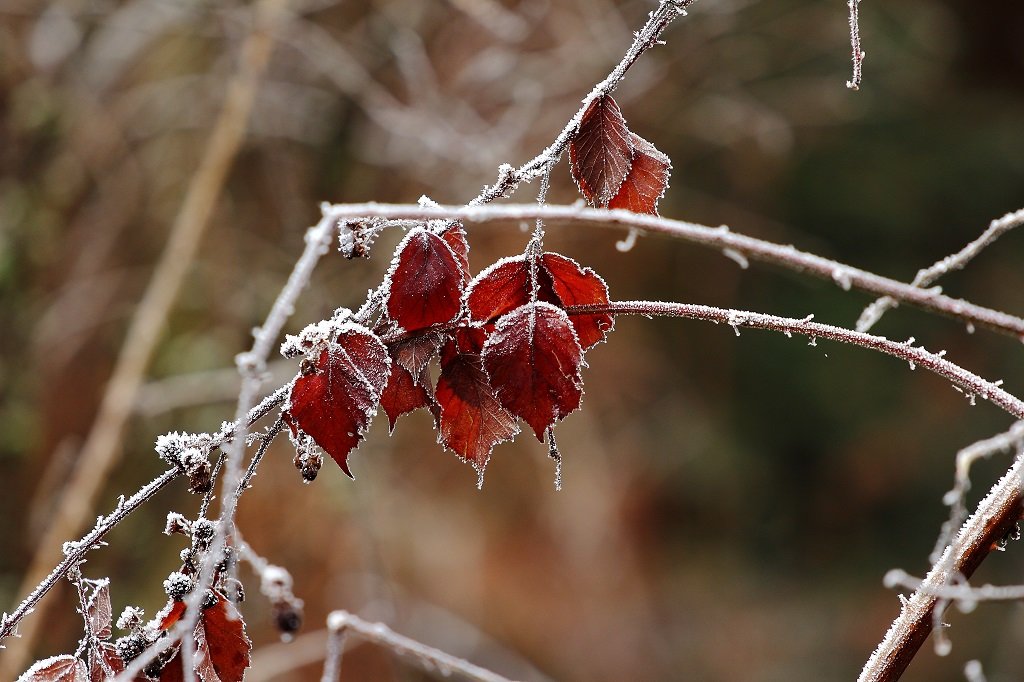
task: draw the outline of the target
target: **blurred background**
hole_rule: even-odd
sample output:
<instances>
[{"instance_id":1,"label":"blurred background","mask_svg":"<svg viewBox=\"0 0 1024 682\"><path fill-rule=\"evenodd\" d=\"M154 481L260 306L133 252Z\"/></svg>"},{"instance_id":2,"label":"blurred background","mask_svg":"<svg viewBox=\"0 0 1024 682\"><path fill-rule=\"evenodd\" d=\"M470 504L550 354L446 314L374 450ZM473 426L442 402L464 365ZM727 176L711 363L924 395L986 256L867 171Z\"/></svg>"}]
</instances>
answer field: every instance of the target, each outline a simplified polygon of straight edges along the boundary
<instances>
[{"instance_id":1,"label":"blurred background","mask_svg":"<svg viewBox=\"0 0 1024 682\"><path fill-rule=\"evenodd\" d=\"M558 427L565 481L557 493L547 450L525 434L496 450L480 492L473 469L439 448L428 414L405 416L390 439L383 414L350 462L357 479L349 480L329 460L313 486L303 485L286 442L272 449L240 508L241 529L255 550L293 572L307 615L303 637L282 646L250 572L243 611L255 646L254 680L319 680L325 614L342 607L513 678L529 680L852 680L900 607L880 578L896 565L921 575L946 512L956 450L1007 428L1013 420L988 404L971 405L942 380L865 350L695 323L621 319L608 342L589 353L584 408ZM494 180L499 163L520 164L541 151L620 57L655 2L643 0L292 0L272 26L274 45L241 143L135 401L123 448L88 521L164 469L151 446L161 432L214 430L233 414L237 383L233 365L286 279L322 201L465 202ZM631 128L671 156L675 167L661 213L785 243L903 280L977 236L992 219L1024 205L1024 4L1013 0L865 2L860 21L867 55L862 91L852 92L845 2L701 0L633 70L616 95ZM19 583L90 428L128 327L205 151L254 18L251 4L177 0L0 0L0 581L0 609L20 602ZM615 299L650 298L736 307L851 326L871 297L755 263L746 271L718 253L666 239L643 238L629 254L615 250L621 231L554 225L546 244L601 272ZM111 576L115 614L135 603L152 615L164 602L161 580L177 566L183 539L160 535L168 509L194 514L198 502L177 482L116 530L85 567L87 577ZM980 658L991 681L1023 678L1024 608L1001 603L950 615L952 655L939 659L926 644L904 679L960 681L965 660ZM1024 395L1021 343L907 308L886 315L876 332L947 351L951 360ZM356 307L386 269L398 233L383 236L368 262L326 256L287 328L292 332L342 306ZM941 282L948 294L1024 315L1024 230ZM345 656L343 680L419 680L427 677L378 648L364 644ZM73 651L82 626L67 589L55 594L34 657ZM471 227L472 270L521 250L527 238L517 224ZM1024 583L1021 546L984 563L976 582ZM977 467L971 506L1009 464L1004 455ZM554 174L551 201L574 201L575 191L564 162ZM296 369L283 360L273 366L279 385ZM523 187L515 199L530 202L537 188Z\"/></svg>"}]
</instances>

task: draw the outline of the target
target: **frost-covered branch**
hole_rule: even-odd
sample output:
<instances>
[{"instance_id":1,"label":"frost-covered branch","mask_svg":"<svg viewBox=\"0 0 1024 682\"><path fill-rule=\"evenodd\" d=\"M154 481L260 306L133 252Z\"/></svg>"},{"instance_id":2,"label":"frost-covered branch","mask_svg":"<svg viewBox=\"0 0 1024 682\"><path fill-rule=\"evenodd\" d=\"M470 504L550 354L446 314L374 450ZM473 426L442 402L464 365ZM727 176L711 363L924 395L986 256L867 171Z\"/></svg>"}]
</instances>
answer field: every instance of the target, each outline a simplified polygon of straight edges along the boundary
<instances>
[{"instance_id":1,"label":"frost-covered branch","mask_svg":"<svg viewBox=\"0 0 1024 682\"><path fill-rule=\"evenodd\" d=\"M951 271L962 269L983 250L993 243L1003 234L1019 226L1024 225L1024 209L1020 209L992 221L987 229L976 239L957 252L938 261L929 267L918 271L911 285L922 288L929 286L943 275ZM897 306L898 301L886 295L876 300L863 311L856 325L858 331L869 331L887 311Z\"/></svg>"},{"instance_id":2,"label":"frost-covered branch","mask_svg":"<svg viewBox=\"0 0 1024 682\"><path fill-rule=\"evenodd\" d=\"M649 316L665 316L699 320L728 325L738 332L741 327L778 331L787 335L797 334L809 337L814 344L820 338L854 345L878 351L908 362L911 368L921 367L947 379L972 400L976 396L993 403L1017 418L1024 418L1024 402L999 386L1000 382L990 382L944 358L942 353L934 353L913 345L913 338L906 342L896 342L886 338L812 321L813 315L803 319L789 318L748 311L727 309L695 304L649 301L610 302L607 306L575 306L565 309L571 315L610 313L615 315L630 314Z\"/></svg>"},{"instance_id":3,"label":"frost-covered branch","mask_svg":"<svg viewBox=\"0 0 1024 682\"><path fill-rule=\"evenodd\" d=\"M955 541L949 545L911 597L903 600L901 611L863 668L857 682L889 682L899 678L934 627L935 622L948 601L939 596L956 579L968 579L985 558L1011 535L1022 515L1022 500L1021 477L1024 470L1024 458L1018 457L1010 469L995 485L960 531Z\"/></svg>"},{"instance_id":4,"label":"frost-covered branch","mask_svg":"<svg viewBox=\"0 0 1024 682\"><path fill-rule=\"evenodd\" d=\"M579 205L568 206L525 204L510 204L483 206L453 206L366 203L362 204L337 204L323 209L339 221L362 218L399 219L458 219L468 222L517 221L541 218L548 222L586 223L610 227L626 227L650 234L659 234L689 241L720 250L733 257L739 256L784 267L802 273L832 281L845 290L853 288L877 295L881 295L962 321L971 326L983 326L1024 340L1024 318L1019 317L944 295L934 289L924 289L797 249L791 245L781 245L737 233L724 226L715 228L656 216L636 214L625 210L592 209Z\"/></svg>"},{"instance_id":5,"label":"frost-covered branch","mask_svg":"<svg viewBox=\"0 0 1024 682\"><path fill-rule=\"evenodd\" d=\"M446 678L454 674L479 682L510 682L508 679L464 660L397 633L382 623L371 623L345 611L334 611L328 617L327 623L330 634L322 682L338 682L346 637L350 633L377 644L400 656L412 660L424 670Z\"/></svg>"},{"instance_id":6,"label":"frost-covered branch","mask_svg":"<svg viewBox=\"0 0 1024 682\"><path fill-rule=\"evenodd\" d=\"M954 535L967 516L965 497L970 487L970 470L974 462L1000 452L1024 449L1024 421L1018 421L1008 431L973 444L959 451L956 457L954 487L944 495L943 502L951 508L949 519L944 524L930 558L933 563L938 561L947 545L952 541Z\"/></svg>"},{"instance_id":7,"label":"frost-covered branch","mask_svg":"<svg viewBox=\"0 0 1024 682\"><path fill-rule=\"evenodd\" d=\"M630 67L648 50L658 44L663 33L674 19L686 15L686 10L697 0L661 0L658 7L651 12L645 25L634 34L634 39L624 56L604 80L597 84L583 100L580 109L568 122L552 143L534 158L517 168L504 164L499 168L497 181L492 185L485 186L479 195L470 202L468 206L480 206L510 195L519 185L550 173L571 141L590 103L599 97L609 94L621 83Z\"/></svg>"},{"instance_id":8,"label":"frost-covered branch","mask_svg":"<svg viewBox=\"0 0 1024 682\"><path fill-rule=\"evenodd\" d=\"M852 56L852 78L846 84L848 89L859 90L862 80L863 61L866 55L861 46L861 39L859 25L859 16L860 0L848 0L849 22L849 26Z\"/></svg>"},{"instance_id":9,"label":"frost-covered branch","mask_svg":"<svg viewBox=\"0 0 1024 682\"><path fill-rule=\"evenodd\" d=\"M59 583L71 568L77 566L88 552L98 546L106 535L129 515L146 502L182 473L178 468L171 468L144 486L128 499L122 499L117 506L109 515L99 517L93 529L81 539L75 542L67 542L64 546L65 558L50 573L21 603L11 614L4 614L0 619L0 640L16 633L16 628L23 618L33 611L35 607L45 594L55 585Z\"/></svg>"}]
</instances>

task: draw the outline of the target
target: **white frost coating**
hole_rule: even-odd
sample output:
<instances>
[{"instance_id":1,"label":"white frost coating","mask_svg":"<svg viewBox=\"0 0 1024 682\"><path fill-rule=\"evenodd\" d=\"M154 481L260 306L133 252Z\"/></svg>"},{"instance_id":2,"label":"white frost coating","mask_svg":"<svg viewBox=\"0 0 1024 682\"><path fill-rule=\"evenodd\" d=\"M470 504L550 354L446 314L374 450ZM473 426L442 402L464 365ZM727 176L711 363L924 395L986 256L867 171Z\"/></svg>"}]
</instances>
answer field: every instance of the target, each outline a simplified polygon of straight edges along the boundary
<instances>
[{"instance_id":1,"label":"white frost coating","mask_svg":"<svg viewBox=\"0 0 1024 682\"><path fill-rule=\"evenodd\" d=\"M36 679L43 679L36 676L42 673L52 666L60 664L66 664L68 670L80 665L81 678L77 670L72 680L86 679L88 675L86 670L84 664L73 656L66 654L49 657L36 662L24 673L20 676L16 682L31 682ZM45 679L52 679L48 677Z\"/></svg>"},{"instance_id":2,"label":"white frost coating","mask_svg":"<svg viewBox=\"0 0 1024 682\"><path fill-rule=\"evenodd\" d=\"M838 267L833 269L831 274L833 281L845 291L849 291L852 286L852 280L851 273L844 268Z\"/></svg>"},{"instance_id":3,"label":"white frost coating","mask_svg":"<svg viewBox=\"0 0 1024 682\"><path fill-rule=\"evenodd\" d=\"M966 663L964 667L964 674L968 682L988 682L984 674L982 664L977 660L971 660Z\"/></svg>"},{"instance_id":4,"label":"white frost coating","mask_svg":"<svg viewBox=\"0 0 1024 682\"><path fill-rule=\"evenodd\" d=\"M726 248L722 250L723 255L737 263L741 269L745 270L749 268L749 261L743 253L735 249L730 248Z\"/></svg>"},{"instance_id":5,"label":"white frost coating","mask_svg":"<svg viewBox=\"0 0 1024 682\"><path fill-rule=\"evenodd\" d=\"M615 246L617 251L624 253L631 251L637 243L639 232L636 228L630 228L625 238L616 242Z\"/></svg>"},{"instance_id":6,"label":"white frost coating","mask_svg":"<svg viewBox=\"0 0 1024 682\"><path fill-rule=\"evenodd\" d=\"M510 263L520 262L525 263L525 258L522 254L517 256L511 256L503 257L486 268L470 281L465 290L463 300L467 303L476 286L498 269L503 266Z\"/></svg>"}]
</instances>

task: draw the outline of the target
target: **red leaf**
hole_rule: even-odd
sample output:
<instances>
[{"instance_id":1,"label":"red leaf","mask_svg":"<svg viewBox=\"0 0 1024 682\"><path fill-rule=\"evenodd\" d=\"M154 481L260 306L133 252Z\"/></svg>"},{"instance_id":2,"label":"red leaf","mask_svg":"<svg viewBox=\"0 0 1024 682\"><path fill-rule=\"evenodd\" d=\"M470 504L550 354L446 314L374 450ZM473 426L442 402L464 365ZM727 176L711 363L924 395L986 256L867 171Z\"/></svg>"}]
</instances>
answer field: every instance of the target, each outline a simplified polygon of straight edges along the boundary
<instances>
[{"instance_id":1,"label":"red leaf","mask_svg":"<svg viewBox=\"0 0 1024 682\"><path fill-rule=\"evenodd\" d=\"M482 344L482 330L462 329L442 350L440 375L435 393L439 414L439 442L473 465L481 475L496 444L513 438L518 432L514 417L503 408L495 396L482 365L479 349Z\"/></svg>"},{"instance_id":2,"label":"red leaf","mask_svg":"<svg viewBox=\"0 0 1024 682\"><path fill-rule=\"evenodd\" d=\"M630 170L633 157L633 149L628 129L617 104L610 95L602 95L592 101L584 113L579 126L569 146L570 171L581 193L592 206L607 207L609 202L618 192Z\"/></svg>"},{"instance_id":3,"label":"red leaf","mask_svg":"<svg viewBox=\"0 0 1024 682\"><path fill-rule=\"evenodd\" d=\"M398 248L398 255L389 272L390 285L386 304L389 316L403 328L410 331L450 322L459 314L464 276L464 271L455 253L444 239L422 228L416 228L408 233Z\"/></svg>"},{"instance_id":4,"label":"red leaf","mask_svg":"<svg viewBox=\"0 0 1024 682\"><path fill-rule=\"evenodd\" d=\"M118 674L124 670L124 663L117 651L115 646L108 642L101 642L98 651L92 651L90 655L90 678L91 682L105 682L109 677L109 673Z\"/></svg>"},{"instance_id":5,"label":"red leaf","mask_svg":"<svg viewBox=\"0 0 1024 682\"><path fill-rule=\"evenodd\" d=\"M393 345L391 350L395 361L409 372L412 376L421 376L425 367L438 352L443 342L443 336L435 331L413 337Z\"/></svg>"},{"instance_id":6,"label":"red leaf","mask_svg":"<svg viewBox=\"0 0 1024 682\"><path fill-rule=\"evenodd\" d=\"M545 253L542 257L542 266L539 270L539 275L542 281L541 293L549 290L554 294L550 298L542 295L541 299L555 304L563 308L581 305L605 305L609 302L607 286L601 277L589 267L583 268L575 261L556 253ZM582 349L586 351L605 339L607 333L612 330L614 322L613 317L607 314L573 315L570 319Z\"/></svg>"},{"instance_id":7,"label":"red leaf","mask_svg":"<svg viewBox=\"0 0 1024 682\"><path fill-rule=\"evenodd\" d=\"M390 374L390 359L383 343L377 336L359 325L349 323L339 332L337 341L322 350L311 374L297 378L292 389L289 405L283 416L295 434L299 429L308 435L333 458L347 475L352 476L347 464L347 457L350 451L358 445L370 423Z\"/></svg>"},{"instance_id":8,"label":"red leaf","mask_svg":"<svg viewBox=\"0 0 1024 682\"><path fill-rule=\"evenodd\" d=\"M467 288L467 306L471 320L490 324L503 315L531 301L529 266L527 257L519 256L502 260L479 274ZM580 305L603 305L609 303L607 285L592 269L582 267L573 260L556 253L547 252L542 255L537 268L538 286L537 299L563 308ZM606 314L594 315L574 315L571 320L582 348L586 350L603 340L613 325L613 318Z\"/></svg>"},{"instance_id":9,"label":"red leaf","mask_svg":"<svg viewBox=\"0 0 1024 682\"><path fill-rule=\"evenodd\" d=\"M653 144L635 134L629 133L634 149L631 169L618 192L608 204L608 208L623 208L638 213L657 215L657 204L668 186L671 163L668 156L656 149Z\"/></svg>"},{"instance_id":10,"label":"red leaf","mask_svg":"<svg viewBox=\"0 0 1024 682\"><path fill-rule=\"evenodd\" d=\"M466 301L471 321L491 322L501 315L526 303L530 298L530 280L528 264L524 256L503 258L481 272L469 285L466 291Z\"/></svg>"},{"instance_id":11,"label":"red leaf","mask_svg":"<svg viewBox=\"0 0 1024 682\"><path fill-rule=\"evenodd\" d=\"M582 379L580 373L582 351L567 314L562 310L544 302L525 305L500 318L493 333L489 336L482 355L484 366L501 404L513 414L524 419L533 429L537 438L543 442L545 430L580 406L582 395Z\"/></svg>"},{"instance_id":12,"label":"red leaf","mask_svg":"<svg viewBox=\"0 0 1024 682\"><path fill-rule=\"evenodd\" d=\"M89 682L88 672L85 663L76 657L69 655L60 655L38 661L19 677L17 682Z\"/></svg>"},{"instance_id":13,"label":"red leaf","mask_svg":"<svg viewBox=\"0 0 1024 682\"><path fill-rule=\"evenodd\" d=\"M469 261L468 259L469 249L466 233L461 223L455 222L440 233L440 236L451 249L457 259L463 274L463 284L469 280Z\"/></svg>"},{"instance_id":14,"label":"red leaf","mask_svg":"<svg viewBox=\"0 0 1024 682\"><path fill-rule=\"evenodd\" d=\"M244 622L236 609L223 595L217 593L218 601L214 606L204 610L196 629L197 655L196 672L202 682L241 682L245 671L250 665L251 643L245 633Z\"/></svg>"},{"instance_id":15,"label":"red leaf","mask_svg":"<svg viewBox=\"0 0 1024 682\"><path fill-rule=\"evenodd\" d=\"M431 396L429 392L429 377L422 373L419 382L415 382L410 372L397 362L392 362L390 378L381 398L380 402L388 417L390 432L393 433L396 421L401 416L422 407L428 407L432 405Z\"/></svg>"},{"instance_id":16,"label":"red leaf","mask_svg":"<svg viewBox=\"0 0 1024 682\"><path fill-rule=\"evenodd\" d=\"M186 606L183 601L170 601L157 616L159 620L159 629L166 631L172 627L181 617L184 614Z\"/></svg>"},{"instance_id":17,"label":"red leaf","mask_svg":"<svg viewBox=\"0 0 1024 682\"><path fill-rule=\"evenodd\" d=\"M251 641L246 637L244 620L234 607L220 592L215 592L218 601L211 607L204 609L194 629L194 637L196 645L194 672L200 682L242 682L245 670L250 666ZM160 672L160 682L178 682L184 679L183 658L179 648ZM181 605L181 609L172 610L179 618L184 612L184 602L174 602ZM161 629L166 629L161 621Z\"/></svg>"}]
</instances>

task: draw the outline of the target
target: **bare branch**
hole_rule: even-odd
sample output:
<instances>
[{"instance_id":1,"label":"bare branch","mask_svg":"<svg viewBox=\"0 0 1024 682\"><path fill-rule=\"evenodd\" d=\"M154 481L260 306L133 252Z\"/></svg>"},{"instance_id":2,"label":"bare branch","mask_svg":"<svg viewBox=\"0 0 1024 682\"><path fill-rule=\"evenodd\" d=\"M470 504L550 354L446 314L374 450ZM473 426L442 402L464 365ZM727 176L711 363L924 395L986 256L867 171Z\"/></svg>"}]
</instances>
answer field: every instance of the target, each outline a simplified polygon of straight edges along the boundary
<instances>
[{"instance_id":1,"label":"bare branch","mask_svg":"<svg viewBox=\"0 0 1024 682\"><path fill-rule=\"evenodd\" d=\"M477 682L510 682L508 679L464 660L397 633L382 623L371 623L345 611L334 611L328 617L328 627L331 633L328 644L329 652L326 662L322 682L335 682L340 672L340 661L344 648L345 637L350 632L390 650L397 655L410 659L427 672L446 677L456 674Z\"/></svg>"},{"instance_id":2,"label":"bare branch","mask_svg":"<svg viewBox=\"0 0 1024 682\"><path fill-rule=\"evenodd\" d=\"M93 529L81 539L76 542L67 542L64 546L65 558L34 589L11 614L4 614L0 619L0 640L15 634L18 625L24 617L33 611L43 596L67 574L68 570L77 565L89 551L98 546L109 532L135 510L150 499L168 484L180 475L179 468L171 468L144 486L128 499L122 500L110 514L98 519Z\"/></svg>"},{"instance_id":3,"label":"bare branch","mask_svg":"<svg viewBox=\"0 0 1024 682\"><path fill-rule=\"evenodd\" d=\"M909 599L903 600L901 611L865 665L858 680L862 682L888 682L899 678L931 631L946 602L935 595L950 583L955 575L968 579L981 563L1012 531L1021 517L1022 505L1021 476L1024 471L1024 458L1018 457L1011 468L994 486L961 530L955 542L949 545L918 588Z\"/></svg>"},{"instance_id":4,"label":"bare branch","mask_svg":"<svg viewBox=\"0 0 1024 682\"><path fill-rule=\"evenodd\" d=\"M939 260L931 266L919 271L912 282L912 286L926 287L948 272L962 269L975 257L1003 234L1014 228L1024 224L1024 208L992 221L987 229L976 239L956 253ZM868 332L881 318L885 312L897 306L898 302L891 297L885 296L876 300L863 311L856 325L856 330Z\"/></svg>"},{"instance_id":5,"label":"bare branch","mask_svg":"<svg viewBox=\"0 0 1024 682\"><path fill-rule=\"evenodd\" d=\"M686 10L697 0L661 0L657 9L650 13L648 21L635 35L634 40L622 59L603 81L597 84L583 100L580 108L550 145L533 159L516 169L505 164L499 170L498 178L495 184L484 187L479 195L470 202L468 206L479 206L510 195L522 182L529 182L550 172L569 144L578 127L587 108L594 99L610 93L620 84L629 68L648 50L658 44L663 33L673 20L686 14Z\"/></svg>"},{"instance_id":6,"label":"bare branch","mask_svg":"<svg viewBox=\"0 0 1024 682\"><path fill-rule=\"evenodd\" d=\"M1024 421L1018 421L1008 431L973 444L959 451L956 458L954 487L944 495L943 502L951 508L949 519L944 523L934 549L929 559L933 564L939 560L943 552L953 539L956 532L967 517L965 498L967 492L970 488L970 469L975 461L1003 451L1010 451L1024 447Z\"/></svg>"},{"instance_id":7,"label":"bare branch","mask_svg":"<svg viewBox=\"0 0 1024 682\"><path fill-rule=\"evenodd\" d=\"M803 319L789 318L754 312L720 308L695 304L648 301L623 301L601 306L572 306L565 309L571 315L608 313L674 317L699 320L728 325L737 330L742 327L772 330L789 335L797 334L809 337L814 341L819 338L846 343L878 351L908 362L912 369L919 366L947 379L970 397L976 396L993 403L1017 418L1024 418L1024 401L1009 393L997 385L947 360L943 356L912 345L913 339L907 342L896 342L882 337L811 321L813 315Z\"/></svg>"},{"instance_id":8,"label":"bare branch","mask_svg":"<svg viewBox=\"0 0 1024 682\"><path fill-rule=\"evenodd\" d=\"M853 67L852 68L852 78L846 84L848 89L859 90L862 80L862 76L863 62L866 55L861 46L861 40L859 26L859 12L860 0L848 0L849 20L849 24Z\"/></svg>"},{"instance_id":9,"label":"bare branch","mask_svg":"<svg viewBox=\"0 0 1024 682\"><path fill-rule=\"evenodd\" d=\"M587 223L609 227L626 227L650 234L660 234L723 250L733 260L738 255L832 281L844 290L853 288L878 295L883 295L973 325L982 326L1024 340L1024 318L943 295L937 291L914 286L797 249L791 245L781 245L736 233L723 226L716 228L655 216L637 214L623 210L594 209L575 205L567 206L524 204L509 204L486 206L422 206L407 204L335 204L324 210L338 220L354 220L358 218L419 219L459 219L469 222L512 221L542 219L551 222Z\"/></svg>"}]
</instances>

